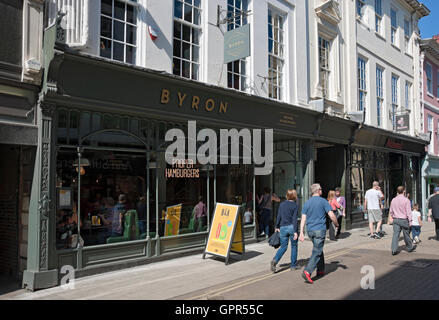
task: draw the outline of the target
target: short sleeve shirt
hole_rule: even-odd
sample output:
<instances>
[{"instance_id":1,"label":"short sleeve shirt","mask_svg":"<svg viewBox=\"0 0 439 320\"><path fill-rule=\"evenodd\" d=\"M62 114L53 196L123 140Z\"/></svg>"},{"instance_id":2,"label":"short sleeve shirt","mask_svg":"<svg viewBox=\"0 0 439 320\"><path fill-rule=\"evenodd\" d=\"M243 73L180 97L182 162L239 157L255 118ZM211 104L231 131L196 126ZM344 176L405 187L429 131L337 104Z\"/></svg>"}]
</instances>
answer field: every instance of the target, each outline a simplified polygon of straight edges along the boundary
<instances>
[{"instance_id":1,"label":"short sleeve shirt","mask_svg":"<svg viewBox=\"0 0 439 320\"><path fill-rule=\"evenodd\" d=\"M308 231L315 231L326 230L326 213L333 210L327 200L317 196L313 196L305 203L302 210L302 214L306 216L306 225Z\"/></svg>"},{"instance_id":2,"label":"short sleeve shirt","mask_svg":"<svg viewBox=\"0 0 439 320\"><path fill-rule=\"evenodd\" d=\"M418 219L418 217L421 217L421 215L419 211L414 211L416 210L412 211L412 226L418 226L420 225Z\"/></svg>"},{"instance_id":3,"label":"short sleeve shirt","mask_svg":"<svg viewBox=\"0 0 439 320\"><path fill-rule=\"evenodd\" d=\"M380 200L383 196L382 192L379 190L374 189L372 188L367 191L365 195L365 199L367 200L367 210L372 210L381 209L380 206Z\"/></svg>"}]
</instances>

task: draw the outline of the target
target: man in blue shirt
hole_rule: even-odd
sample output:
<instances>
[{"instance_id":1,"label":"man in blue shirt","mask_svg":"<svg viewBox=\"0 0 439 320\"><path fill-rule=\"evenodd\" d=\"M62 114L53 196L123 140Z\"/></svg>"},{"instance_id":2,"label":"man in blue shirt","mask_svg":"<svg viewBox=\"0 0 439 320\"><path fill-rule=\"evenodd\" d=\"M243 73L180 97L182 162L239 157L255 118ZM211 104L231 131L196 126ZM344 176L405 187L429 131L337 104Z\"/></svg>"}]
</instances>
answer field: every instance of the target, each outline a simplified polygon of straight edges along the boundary
<instances>
[{"instance_id":1,"label":"man in blue shirt","mask_svg":"<svg viewBox=\"0 0 439 320\"><path fill-rule=\"evenodd\" d=\"M312 254L307 265L303 271L302 276L305 280L307 282L312 284L313 282L311 275L317 266L317 276L323 276L325 266L323 248L326 235L326 216L327 212L337 229L339 228L339 224L335 215L332 211L332 209L327 200L321 197L322 189L319 184L313 184L311 187L311 191L312 197L303 205L301 221L299 241L304 242L304 227L306 222L308 236L313 244Z\"/></svg>"}]
</instances>

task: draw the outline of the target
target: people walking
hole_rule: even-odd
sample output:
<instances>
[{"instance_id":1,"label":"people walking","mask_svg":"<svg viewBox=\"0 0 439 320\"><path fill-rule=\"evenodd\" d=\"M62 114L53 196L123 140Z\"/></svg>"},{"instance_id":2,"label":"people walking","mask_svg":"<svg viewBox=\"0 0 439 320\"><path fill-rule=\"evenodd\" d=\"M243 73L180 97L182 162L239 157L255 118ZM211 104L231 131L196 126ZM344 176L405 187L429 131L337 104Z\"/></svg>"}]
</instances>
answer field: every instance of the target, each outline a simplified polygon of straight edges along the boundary
<instances>
[{"instance_id":1,"label":"people walking","mask_svg":"<svg viewBox=\"0 0 439 320\"><path fill-rule=\"evenodd\" d=\"M433 219L435 223L436 236L436 240L439 241L439 187L435 187L434 189L434 193L435 193L430 199L428 203L428 222L432 222Z\"/></svg>"},{"instance_id":2,"label":"people walking","mask_svg":"<svg viewBox=\"0 0 439 320\"><path fill-rule=\"evenodd\" d=\"M412 233L413 243L416 244L420 243L421 241L419 237L421 232L422 222L421 217L421 213L419 212L419 208L418 204L414 204L413 206L412 215Z\"/></svg>"},{"instance_id":3,"label":"people walking","mask_svg":"<svg viewBox=\"0 0 439 320\"><path fill-rule=\"evenodd\" d=\"M328 193L328 197L327 198L328 202L331 206L332 210L336 216L338 222L338 218L339 214L338 210L341 210L341 205L337 202L336 198L336 194L334 190L330 190ZM337 232L335 226L327 216L327 229L329 229L329 239L332 241L337 241L336 236Z\"/></svg>"},{"instance_id":4,"label":"people walking","mask_svg":"<svg viewBox=\"0 0 439 320\"><path fill-rule=\"evenodd\" d=\"M260 236L264 236L264 234L267 239L269 235L270 226L270 222L272 221L272 201L280 202L279 198L276 194L272 194L270 188L266 187L265 189L264 187L264 194L263 196L259 198L258 203L261 210L260 233L261 231Z\"/></svg>"},{"instance_id":5,"label":"people walking","mask_svg":"<svg viewBox=\"0 0 439 320\"><path fill-rule=\"evenodd\" d=\"M336 239L338 239L340 235L343 217L347 216L346 215L345 209L346 207L346 200L344 196L341 196L341 190L338 186L335 190L336 199L339 204L340 204L341 208L341 215L338 216L337 219L339 226L338 230L337 228Z\"/></svg>"},{"instance_id":6,"label":"people walking","mask_svg":"<svg viewBox=\"0 0 439 320\"><path fill-rule=\"evenodd\" d=\"M404 187L400 185L397 189L397 195L392 201L390 207L390 215L393 222L393 237L391 247L392 255L395 255L399 253L398 248L399 237L402 230L403 233L405 244L409 252L411 252L415 250L417 246L413 244L409 234L410 234L410 228L412 224L412 212L409 199L404 196Z\"/></svg>"},{"instance_id":7,"label":"people walking","mask_svg":"<svg viewBox=\"0 0 439 320\"><path fill-rule=\"evenodd\" d=\"M384 197L384 196L379 187L379 182L375 181L373 183L373 187L366 192L364 202L364 209L368 216L370 233L371 238L379 239L383 236L380 231L381 226L382 222L382 212L381 208L380 203ZM374 223L377 223L376 230L374 232Z\"/></svg>"},{"instance_id":8,"label":"people walking","mask_svg":"<svg viewBox=\"0 0 439 320\"><path fill-rule=\"evenodd\" d=\"M306 282L312 284L311 274L317 267L317 276L324 276L325 265L323 249L326 235L326 214L328 214L330 218L337 228L339 227L336 217L332 211L331 207L327 201L321 197L322 191L320 184L315 184L311 185L311 197L304 205L302 210L299 241L304 242L304 228L306 223L308 236L313 244L313 248L311 256L308 263L303 272L302 275Z\"/></svg>"},{"instance_id":9,"label":"people walking","mask_svg":"<svg viewBox=\"0 0 439 320\"><path fill-rule=\"evenodd\" d=\"M296 270L300 267L297 266L297 256L298 248L297 250L298 230L298 206L296 202L297 198L297 192L293 189L288 189L286 195L286 200L282 202L279 206L275 227L275 232L280 232L280 247L277 252L271 263L271 271L276 272L276 266L288 248L288 242L290 239L291 245L291 259L290 270Z\"/></svg>"}]
</instances>

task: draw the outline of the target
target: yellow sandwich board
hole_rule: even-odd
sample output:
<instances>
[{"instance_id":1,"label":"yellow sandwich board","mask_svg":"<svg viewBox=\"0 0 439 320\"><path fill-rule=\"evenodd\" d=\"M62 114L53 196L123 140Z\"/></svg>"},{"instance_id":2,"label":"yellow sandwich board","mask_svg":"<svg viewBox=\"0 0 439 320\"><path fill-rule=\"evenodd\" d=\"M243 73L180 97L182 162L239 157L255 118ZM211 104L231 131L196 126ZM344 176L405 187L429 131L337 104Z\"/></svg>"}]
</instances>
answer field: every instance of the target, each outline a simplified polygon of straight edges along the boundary
<instances>
[{"instance_id":1,"label":"yellow sandwich board","mask_svg":"<svg viewBox=\"0 0 439 320\"><path fill-rule=\"evenodd\" d=\"M167 236L178 235L180 227L180 221L182 206L182 204L177 204L179 205L170 206L166 208L165 226L164 235L165 236Z\"/></svg>"},{"instance_id":2,"label":"yellow sandwich board","mask_svg":"<svg viewBox=\"0 0 439 320\"><path fill-rule=\"evenodd\" d=\"M205 250L203 254L203 260L205 257L206 253L226 258L226 264L228 263L230 252L231 251L238 253L244 254L245 249L241 214L239 205L217 203L216 205L207 243Z\"/></svg>"}]
</instances>

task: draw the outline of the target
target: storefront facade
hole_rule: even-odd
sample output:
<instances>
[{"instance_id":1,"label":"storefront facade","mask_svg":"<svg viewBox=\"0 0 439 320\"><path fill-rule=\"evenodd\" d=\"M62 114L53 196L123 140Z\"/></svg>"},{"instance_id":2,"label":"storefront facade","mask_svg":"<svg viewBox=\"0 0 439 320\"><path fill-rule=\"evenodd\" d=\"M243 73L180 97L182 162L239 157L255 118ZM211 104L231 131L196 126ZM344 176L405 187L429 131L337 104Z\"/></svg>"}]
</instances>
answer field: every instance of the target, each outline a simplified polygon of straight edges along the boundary
<instances>
[{"instance_id":1,"label":"storefront facade","mask_svg":"<svg viewBox=\"0 0 439 320\"><path fill-rule=\"evenodd\" d=\"M319 141L343 146L348 144L357 124L316 111L245 94L143 69L115 63L97 57L55 50L48 69L48 75L38 107L39 133L29 218L29 232L28 265L22 285L32 290L58 285L62 276L60 272L63 266L72 266L77 277L149 262L189 253L201 252L205 245L214 208L216 202L237 204L253 213L253 219L244 229L246 241L254 241L258 232L255 220L256 196L268 187L282 198L289 187L298 190L300 206L309 196L309 187L314 181L315 146ZM166 148L171 144L164 138L169 130L180 129L189 140L208 127L218 134L218 160L216 164L187 163L180 167L173 167L165 161ZM255 175L255 164L248 162L248 155L254 155L254 138L249 146L244 138L239 140L240 150L238 158L232 163L232 148L224 164L220 158L222 129L249 130L254 135L256 130L273 129L273 171L267 175ZM123 234L117 236L109 226L114 225L116 206L132 213L121 223L125 226ZM206 206L208 215L202 222L195 218L194 210L201 196ZM177 206L180 213L179 225L173 227L165 217L168 210ZM195 141L195 147L198 151L204 142ZM175 168L183 169L176 173Z\"/></svg>"},{"instance_id":2,"label":"storefront facade","mask_svg":"<svg viewBox=\"0 0 439 320\"><path fill-rule=\"evenodd\" d=\"M364 196L367 190L371 188L374 181L378 181L385 198L382 204L383 218L387 221L391 200L396 196L396 190L398 186L404 186L407 195L413 204L418 203L422 208L421 171L421 160L424 156L428 141L387 132L371 127L364 127L358 131L354 142L349 148L347 162L347 182L346 187L347 193L347 205L350 210L349 224L350 228L366 226L368 222L363 212Z\"/></svg>"}]
</instances>

